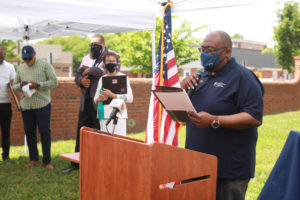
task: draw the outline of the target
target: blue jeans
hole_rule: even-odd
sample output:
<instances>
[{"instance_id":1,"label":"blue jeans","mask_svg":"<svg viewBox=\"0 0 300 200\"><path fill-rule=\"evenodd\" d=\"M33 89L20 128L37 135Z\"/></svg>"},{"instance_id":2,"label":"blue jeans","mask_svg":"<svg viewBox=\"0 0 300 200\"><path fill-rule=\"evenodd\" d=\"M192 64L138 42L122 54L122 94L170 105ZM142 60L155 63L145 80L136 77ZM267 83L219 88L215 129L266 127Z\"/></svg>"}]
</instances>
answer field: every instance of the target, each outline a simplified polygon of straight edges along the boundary
<instances>
[{"instance_id":1,"label":"blue jeans","mask_svg":"<svg viewBox=\"0 0 300 200\"><path fill-rule=\"evenodd\" d=\"M27 142L29 150L29 155L30 161L38 161L39 159L39 155L37 147L37 141L36 128L38 127L41 138L43 157L43 163L46 164L50 164L51 160L51 136L50 123L51 107L51 103L46 106L38 109L22 110L22 114Z\"/></svg>"}]
</instances>

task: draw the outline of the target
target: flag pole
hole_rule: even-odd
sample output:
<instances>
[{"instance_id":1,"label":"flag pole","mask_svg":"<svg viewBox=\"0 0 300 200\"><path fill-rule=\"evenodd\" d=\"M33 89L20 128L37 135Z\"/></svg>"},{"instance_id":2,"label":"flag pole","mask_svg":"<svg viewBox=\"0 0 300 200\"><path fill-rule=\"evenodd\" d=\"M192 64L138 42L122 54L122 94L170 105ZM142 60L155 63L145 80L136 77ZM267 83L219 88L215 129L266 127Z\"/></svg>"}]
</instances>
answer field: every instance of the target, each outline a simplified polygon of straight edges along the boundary
<instances>
[{"instance_id":1,"label":"flag pole","mask_svg":"<svg viewBox=\"0 0 300 200\"><path fill-rule=\"evenodd\" d=\"M161 51L160 60L161 58L160 65L160 80L159 85L162 86L163 84L163 70L164 48L164 21L165 11L167 7L167 6L171 5L170 6L173 4L169 1L171 0L168 0L168 3L162 3L162 6L164 6L164 8L162 20L162 24L161 41ZM160 104L159 102L159 108L158 131L158 142L160 142L161 123L162 107L161 102Z\"/></svg>"}]
</instances>

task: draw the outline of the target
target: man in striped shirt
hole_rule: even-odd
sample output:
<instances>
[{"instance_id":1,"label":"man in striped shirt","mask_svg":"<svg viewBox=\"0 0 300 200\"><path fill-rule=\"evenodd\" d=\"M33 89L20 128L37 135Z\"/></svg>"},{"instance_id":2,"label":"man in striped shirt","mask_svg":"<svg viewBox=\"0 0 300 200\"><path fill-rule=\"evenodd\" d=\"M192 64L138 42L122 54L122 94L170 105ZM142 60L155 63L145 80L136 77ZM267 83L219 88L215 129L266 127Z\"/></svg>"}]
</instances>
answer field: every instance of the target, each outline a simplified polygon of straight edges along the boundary
<instances>
[{"instance_id":1,"label":"man in striped shirt","mask_svg":"<svg viewBox=\"0 0 300 200\"><path fill-rule=\"evenodd\" d=\"M29 154L30 162L26 165L29 167L36 166L39 162L39 157L37 145L36 127L38 127L41 138L43 157L43 163L44 167L52 171L54 168L51 164L51 136L50 125L51 103L50 89L55 87L58 85L58 81L52 65L42 60L36 58L36 53L32 46L27 45L22 48L22 58L25 62L17 69L17 73L13 85L14 90L23 92L20 102L20 107L21 105L25 132L29 150ZM35 91L31 96L30 92L32 92Z\"/></svg>"}]
</instances>

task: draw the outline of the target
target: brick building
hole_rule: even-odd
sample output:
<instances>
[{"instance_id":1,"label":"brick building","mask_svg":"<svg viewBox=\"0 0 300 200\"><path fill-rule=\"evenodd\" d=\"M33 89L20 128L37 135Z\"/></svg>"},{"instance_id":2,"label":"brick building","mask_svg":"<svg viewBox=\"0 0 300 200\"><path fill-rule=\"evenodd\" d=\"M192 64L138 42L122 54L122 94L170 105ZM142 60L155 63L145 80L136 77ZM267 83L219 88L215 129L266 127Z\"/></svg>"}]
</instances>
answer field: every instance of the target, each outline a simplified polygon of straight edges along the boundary
<instances>
[{"instance_id":1,"label":"brick building","mask_svg":"<svg viewBox=\"0 0 300 200\"><path fill-rule=\"evenodd\" d=\"M263 54L262 51L268 46L264 43L258 42L240 39L232 39L233 44L232 53L232 57L234 57L238 63L246 67L252 71L262 80L266 81L281 80L285 80L290 79L290 75L288 74L287 70L282 70L280 66L275 62L275 56L271 53L267 53ZM193 73L197 68L203 68L200 64L200 60L197 60L179 67L181 72L184 77L188 75ZM192 47L200 47L195 45Z\"/></svg>"},{"instance_id":2,"label":"brick building","mask_svg":"<svg viewBox=\"0 0 300 200\"><path fill-rule=\"evenodd\" d=\"M35 49L36 53L36 57L40 59L45 60L52 64L58 77L72 77L73 73L73 54L70 52L63 52L62 49L61 45L39 44L29 44ZM17 65L17 60L11 60L13 64ZM21 48L27 44L21 44L20 47Z\"/></svg>"}]
</instances>

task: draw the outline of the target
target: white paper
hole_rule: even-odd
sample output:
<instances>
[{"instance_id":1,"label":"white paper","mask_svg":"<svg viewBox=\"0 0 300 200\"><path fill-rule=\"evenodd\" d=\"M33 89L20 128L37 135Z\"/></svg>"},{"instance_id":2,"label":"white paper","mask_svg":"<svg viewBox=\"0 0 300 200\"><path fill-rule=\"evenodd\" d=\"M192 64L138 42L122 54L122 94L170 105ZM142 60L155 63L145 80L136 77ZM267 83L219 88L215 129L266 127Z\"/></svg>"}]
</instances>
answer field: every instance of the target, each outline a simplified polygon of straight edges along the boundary
<instances>
[{"instance_id":1,"label":"white paper","mask_svg":"<svg viewBox=\"0 0 300 200\"><path fill-rule=\"evenodd\" d=\"M23 93L26 97L31 98L32 96L36 91L36 89L29 89L29 86L32 84L30 83L27 84L22 87L22 89Z\"/></svg>"},{"instance_id":2,"label":"white paper","mask_svg":"<svg viewBox=\"0 0 300 200\"><path fill-rule=\"evenodd\" d=\"M166 110L173 111L192 111L196 112L196 111L191 102L187 94L183 89L182 91L166 92L160 92L156 91L155 93L157 97L162 103L165 107Z\"/></svg>"}]
</instances>

